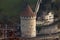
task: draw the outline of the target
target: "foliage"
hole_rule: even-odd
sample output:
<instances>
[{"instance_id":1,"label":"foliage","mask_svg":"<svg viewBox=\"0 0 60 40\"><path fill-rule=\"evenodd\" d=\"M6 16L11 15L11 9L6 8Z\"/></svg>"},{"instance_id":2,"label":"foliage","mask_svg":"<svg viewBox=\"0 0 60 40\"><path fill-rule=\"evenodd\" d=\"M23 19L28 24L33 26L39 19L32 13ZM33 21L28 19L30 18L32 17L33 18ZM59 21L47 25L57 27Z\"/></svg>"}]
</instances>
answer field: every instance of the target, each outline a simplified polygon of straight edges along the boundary
<instances>
[{"instance_id":1,"label":"foliage","mask_svg":"<svg viewBox=\"0 0 60 40\"><path fill-rule=\"evenodd\" d=\"M10 16L16 15L20 10L21 12L21 6L24 0L0 0L0 9L1 9L5 12L7 13L4 13ZM25 0L30 4L35 4L37 2L34 0Z\"/></svg>"}]
</instances>

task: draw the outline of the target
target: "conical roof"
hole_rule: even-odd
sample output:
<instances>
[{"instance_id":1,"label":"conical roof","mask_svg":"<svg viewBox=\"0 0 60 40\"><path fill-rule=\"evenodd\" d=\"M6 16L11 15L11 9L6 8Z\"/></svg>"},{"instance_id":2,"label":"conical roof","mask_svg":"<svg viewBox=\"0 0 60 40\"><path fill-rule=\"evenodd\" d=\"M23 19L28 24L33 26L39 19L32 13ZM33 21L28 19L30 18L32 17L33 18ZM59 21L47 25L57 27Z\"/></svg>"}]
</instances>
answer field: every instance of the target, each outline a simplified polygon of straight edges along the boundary
<instances>
[{"instance_id":1,"label":"conical roof","mask_svg":"<svg viewBox=\"0 0 60 40\"><path fill-rule=\"evenodd\" d=\"M33 12L29 5L26 5L21 14L19 15L21 16L25 16L23 17L28 16L32 17L30 16L36 16L34 12L33 14Z\"/></svg>"}]
</instances>

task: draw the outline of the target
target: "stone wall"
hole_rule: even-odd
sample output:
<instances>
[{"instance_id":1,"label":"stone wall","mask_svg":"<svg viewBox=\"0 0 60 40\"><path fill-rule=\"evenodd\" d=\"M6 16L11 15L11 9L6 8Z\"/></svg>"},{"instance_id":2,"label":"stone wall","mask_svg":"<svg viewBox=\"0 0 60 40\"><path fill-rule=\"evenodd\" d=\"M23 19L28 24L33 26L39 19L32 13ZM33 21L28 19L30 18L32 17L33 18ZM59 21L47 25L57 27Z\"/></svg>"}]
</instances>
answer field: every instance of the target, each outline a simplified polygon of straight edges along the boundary
<instances>
[{"instance_id":1,"label":"stone wall","mask_svg":"<svg viewBox=\"0 0 60 40\"><path fill-rule=\"evenodd\" d=\"M22 37L35 37L36 35L36 17L22 17L21 20L21 29Z\"/></svg>"}]
</instances>

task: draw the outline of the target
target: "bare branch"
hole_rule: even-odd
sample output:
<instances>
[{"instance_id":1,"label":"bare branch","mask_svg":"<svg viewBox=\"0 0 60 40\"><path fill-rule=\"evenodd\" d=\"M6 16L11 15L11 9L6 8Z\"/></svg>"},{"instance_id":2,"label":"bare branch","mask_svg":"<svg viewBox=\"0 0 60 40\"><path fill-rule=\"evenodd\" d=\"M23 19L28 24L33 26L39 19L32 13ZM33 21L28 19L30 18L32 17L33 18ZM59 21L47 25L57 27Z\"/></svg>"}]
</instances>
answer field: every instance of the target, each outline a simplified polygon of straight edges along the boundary
<instances>
[{"instance_id":1,"label":"bare branch","mask_svg":"<svg viewBox=\"0 0 60 40\"><path fill-rule=\"evenodd\" d=\"M43 0L38 0L36 6L35 11L36 15L39 9L40 5L40 4L42 1Z\"/></svg>"}]
</instances>

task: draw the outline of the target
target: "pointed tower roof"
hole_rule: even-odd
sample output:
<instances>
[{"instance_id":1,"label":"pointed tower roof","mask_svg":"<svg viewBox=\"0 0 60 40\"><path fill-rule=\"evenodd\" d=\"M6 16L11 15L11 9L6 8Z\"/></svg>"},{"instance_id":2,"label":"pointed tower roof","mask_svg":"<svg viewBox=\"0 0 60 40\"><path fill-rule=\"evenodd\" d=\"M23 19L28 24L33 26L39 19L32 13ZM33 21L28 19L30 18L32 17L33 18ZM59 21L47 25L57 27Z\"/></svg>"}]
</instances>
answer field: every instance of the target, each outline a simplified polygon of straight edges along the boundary
<instances>
[{"instance_id":1,"label":"pointed tower roof","mask_svg":"<svg viewBox=\"0 0 60 40\"><path fill-rule=\"evenodd\" d=\"M33 12L29 5L25 5L21 14L19 15L21 16L25 16L23 17L27 16L26 17L36 16L35 12L34 14Z\"/></svg>"}]
</instances>

